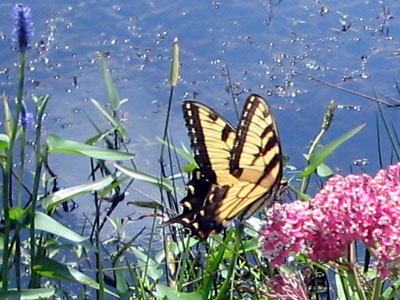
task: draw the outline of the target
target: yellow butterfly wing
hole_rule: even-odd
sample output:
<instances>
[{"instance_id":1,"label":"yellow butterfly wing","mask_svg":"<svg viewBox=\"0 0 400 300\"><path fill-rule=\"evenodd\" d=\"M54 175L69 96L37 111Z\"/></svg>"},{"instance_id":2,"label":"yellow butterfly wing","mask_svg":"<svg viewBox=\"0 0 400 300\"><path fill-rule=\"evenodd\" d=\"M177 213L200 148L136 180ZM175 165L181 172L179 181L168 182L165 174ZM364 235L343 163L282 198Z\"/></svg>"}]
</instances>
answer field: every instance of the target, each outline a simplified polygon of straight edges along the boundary
<instances>
[{"instance_id":1,"label":"yellow butterfly wing","mask_svg":"<svg viewBox=\"0 0 400 300\"><path fill-rule=\"evenodd\" d=\"M282 154L278 131L275 120L270 107L264 98L253 94L246 100L237 130L237 135L233 149L230 164L231 173L238 178L239 182L230 188L226 194L224 199L221 199L216 214L219 220L231 220L240 213L245 219L262 208L271 205L278 193L282 176Z\"/></svg>"},{"instance_id":2,"label":"yellow butterfly wing","mask_svg":"<svg viewBox=\"0 0 400 300\"><path fill-rule=\"evenodd\" d=\"M182 214L170 220L168 224L179 223L191 229L192 233L202 238L219 232L229 224L239 214L248 217L260 208L271 204L277 195L282 174L282 156L278 133L275 121L268 104L261 96L252 95L247 98L237 130L227 121L212 109L197 102L185 102L183 107L184 115L196 161L199 166L199 170L195 171L193 178L188 184L188 194L181 202L184 209Z\"/></svg>"},{"instance_id":3,"label":"yellow butterfly wing","mask_svg":"<svg viewBox=\"0 0 400 300\"><path fill-rule=\"evenodd\" d=\"M166 224L179 223L190 229L193 234L203 238L213 233L223 229L222 224L216 223L214 213L216 203L211 195L211 191L221 197L223 190L221 187L230 185L238 181L236 177L231 174L229 164L231 157L231 153L236 137L236 130L228 121L208 106L194 101L185 101L183 104L183 113L194 156L199 168L193 172L193 177L187 184L187 196L180 202L183 207L183 212L178 216L169 220Z\"/></svg>"},{"instance_id":4,"label":"yellow butterfly wing","mask_svg":"<svg viewBox=\"0 0 400 300\"><path fill-rule=\"evenodd\" d=\"M191 142L191 147L194 153L195 159L201 172L213 183L220 185L230 184L236 180L230 173L230 169L229 162L231 158L231 153L236 137L236 130L228 121L212 109L205 105L198 102L190 101L183 102L183 111L186 124Z\"/></svg>"}]
</instances>

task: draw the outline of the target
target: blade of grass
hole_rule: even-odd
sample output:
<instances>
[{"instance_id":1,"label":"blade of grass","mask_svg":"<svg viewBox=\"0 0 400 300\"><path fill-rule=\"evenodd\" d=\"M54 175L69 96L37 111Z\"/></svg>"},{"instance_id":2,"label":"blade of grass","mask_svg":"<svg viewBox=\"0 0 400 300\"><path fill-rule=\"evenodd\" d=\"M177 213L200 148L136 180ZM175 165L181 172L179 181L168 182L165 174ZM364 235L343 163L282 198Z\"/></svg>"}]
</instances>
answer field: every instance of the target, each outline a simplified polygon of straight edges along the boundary
<instances>
[{"instance_id":1,"label":"blade of grass","mask_svg":"<svg viewBox=\"0 0 400 300\"><path fill-rule=\"evenodd\" d=\"M378 108L382 119L387 133L389 137L391 143L395 154L396 154L397 160L400 160L400 151L398 143L397 143L393 133L389 126L385 115L383 111L380 103L378 103Z\"/></svg>"},{"instance_id":2,"label":"blade of grass","mask_svg":"<svg viewBox=\"0 0 400 300\"><path fill-rule=\"evenodd\" d=\"M112 110L117 111L120 107L120 99L116 88L112 79L111 73L110 72L106 64L104 57L102 55L101 60L103 76L104 81L108 97L110 103L112 108Z\"/></svg>"},{"instance_id":3,"label":"blade of grass","mask_svg":"<svg viewBox=\"0 0 400 300\"><path fill-rule=\"evenodd\" d=\"M95 106L105 117L119 133L121 136L125 138L127 135L126 131L123 125L108 112L99 102L92 98L90 98L91 101Z\"/></svg>"},{"instance_id":4,"label":"blade of grass","mask_svg":"<svg viewBox=\"0 0 400 300\"><path fill-rule=\"evenodd\" d=\"M105 149L73 141L64 139L55 135L49 134L46 141L50 153L66 153L70 154L81 155L93 158L104 160L128 160L134 158L133 154L125 152L113 150Z\"/></svg>"},{"instance_id":5,"label":"blade of grass","mask_svg":"<svg viewBox=\"0 0 400 300\"><path fill-rule=\"evenodd\" d=\"M114 164L115 168L116 168L130 177L133 178L145 181L152 184L158 186L156 187L160 187L168 192L172 192L173 190L173 186L172 181L166 178L161 178L146 174L137 170L129 169L124 167L120 165Z\"/></svg>"},{"instance_id":6,"label":"blade of grass","mask_svg":"<svg viewBox=\"0 0 400 300\"><path fill-rule=\"evenodd\" d=\"M42 201L42 205L44 209L48 211L53 210L57 206L73 198L89 193L100 190L105 188L113 182L119 174L111 175L107 176L102 179L92 183L75 186L57 191L45 197Z\"/></svg>"},{"instance_id":7,"label":"blade of grass","mask_svg":"<svg viewBox=\"0 0 400 300\"><path fill-rule=\"evenodd\" d=\"M234 232L234 230L229 230L223 242L219 247L219 249L216 255L210 259L207 260L209 264L206 268L206 275L203 280L202 292L206 295L206 299L208 299L212 289L213 283L214 283L218 268L219 268L221 263L222 263L225 252L227 249L226 245L227 245L232 238L232 236Z\"/></svg>"},{"instance_id":8,"label":"blade of grass","mask_svg":"<svg viewBox=\"0 0 400 300\"><path fill-rule=\"evenodd\" d=\"M236 228L235 232L236 232L235 242L233 251L229 251L232 252L232 256L228 269L228 273L221 287L218 291L218 294L215 300L221 300L226 299L228 289L231 285L234 280L234 274L236 271L236 266L238 258L238 254L241 247L241 241L242 241L241 237L240 228Z\"/></svg>"},{"instance_id":9,"label":"blade of grass","mask_svg":"<svg viewBox=\"0 0 400 300\"><path fill-rule=\"evenodd\" d=\"M191 164L193 164L198 167L197 164L197 163L194 158L190 151L187 150L189 149L183 148L179 148L168 143L164 140L158 137L155 138L164 145L168 147L186 160Z\"/></svg>"}]
</instances>

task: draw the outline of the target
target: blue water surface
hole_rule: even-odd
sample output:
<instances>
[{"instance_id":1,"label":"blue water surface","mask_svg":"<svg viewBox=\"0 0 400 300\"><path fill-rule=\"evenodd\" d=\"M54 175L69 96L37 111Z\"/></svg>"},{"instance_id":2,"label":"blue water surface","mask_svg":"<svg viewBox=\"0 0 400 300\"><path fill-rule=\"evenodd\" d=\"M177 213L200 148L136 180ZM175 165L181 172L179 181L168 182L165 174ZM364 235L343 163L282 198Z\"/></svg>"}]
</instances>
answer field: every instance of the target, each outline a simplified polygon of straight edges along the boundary
<instances>
[{"instance_id":1,"label":"blue water surface","mask_svg":"<svg viewBox=\"0 0 400 300\"><path fill-rule=\"evenodd\" d=\"M268 99L272 106L277 120L284 152L290 159L289 164L301 169L305 166L304 154L320 129L322 118L329 101L333 98L339 106L330 130L321 143L326 144L362 123L366 123L366 127L331 156L326 163L335 171L342 174L365 172L373 174L381 167L378 159L376 119L379 111L375 102L308 79L295 72L301 72L343 88L388 101L399 98L399 91L394 87L399 78L400 1L308 1L304 0L260 1L168 1L164 0L122 1L93 0L89 1L24 1L31 8L35 28L34 45L28 54L29 60L25 97L29 108L34 108L29 95L49 94L51 98L44 126L45 134L54 133L68 139L84 142L97 133L88 120L89 116L101 128L107 128L107 122L88 99L93 98L106 105L107 99L102 77L99 53L107 50L109 54L107 61L121 98L130 100L122 108L123 122L129 134L129 150L136 155L135 161L139 169L158 176L160 143L155 139L163 134L170 87L169 82L171 50L173 39L178 36L181 53L181 71L179 85L175 88L170 127L171 136L176 144L189 144L181 112L181 102L185 99L194 99L211 106L235 124L236 120L227 74L227 65L239 108L250 93L257 93ZM0 83L2 91L12 98L16 96L18 53L11 48L10 37L12 21L10 11L15 2L3 1L0 6ZM51 157L49 162L56 173L62 186L67 187L88 181L89 163L87 159L60 154ZM159 201L159 190L136 180L125 201L153 199ZM71 214L65 214L65 218L84 219L83 214L91 216L94 212L91 198L75 199L80 207ZM123 218L129 215L137 218L143 211L122 202L113 215ZM382 159L384 168L394 160L387 135L382 131ZM384 107L384 112L397 130L398 109ZM132 235L143 227L139 223L134 223L126 229ZM361 168L353 163L363 158L369 163ZM312 181L311 192L316 192L316 181Z\"/></svg>"}]
</instances>

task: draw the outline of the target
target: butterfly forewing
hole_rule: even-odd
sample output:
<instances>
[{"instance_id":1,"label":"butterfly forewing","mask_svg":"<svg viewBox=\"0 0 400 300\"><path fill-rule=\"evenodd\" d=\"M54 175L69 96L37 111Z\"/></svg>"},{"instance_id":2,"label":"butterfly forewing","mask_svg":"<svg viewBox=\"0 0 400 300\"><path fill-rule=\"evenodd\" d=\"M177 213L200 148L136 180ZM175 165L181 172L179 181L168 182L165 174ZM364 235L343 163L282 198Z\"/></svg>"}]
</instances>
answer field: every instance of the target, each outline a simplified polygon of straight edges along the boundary
<instances>
[{"instance_id":1,"label":"butterfly forewing","mask_svg":"<svg viewBox=\"0 0 400 300\"><path fill-rule=\"evenodd\" d=\"M229 161L231 157L231 153L236 137L236 131L230 123L212 109L207 106L197 102L189 101L183 102L183 111L186 124L191 142L191 147L194 153L195 159L199 166L200 170L206 173L215 175L215 180L212 178L209 179L219 185L232 184L236 179L229 173Z\"/></svg>"},{"instance_id":2,"label":"butterfly forewing","mask_svg":"<svg viewBox=\"0 0 400 300\"><path fill-rule=\"evenodd\" d=\"M247 100L244 107L237 131L237 137L232 152L232 157L230 163L231 173L241 181L256 183L268 190L274 185L279 183L282 176L282 155L276 123L268 104L262 97L255 95L251 95Z\"/></svg>"}]
</instances>

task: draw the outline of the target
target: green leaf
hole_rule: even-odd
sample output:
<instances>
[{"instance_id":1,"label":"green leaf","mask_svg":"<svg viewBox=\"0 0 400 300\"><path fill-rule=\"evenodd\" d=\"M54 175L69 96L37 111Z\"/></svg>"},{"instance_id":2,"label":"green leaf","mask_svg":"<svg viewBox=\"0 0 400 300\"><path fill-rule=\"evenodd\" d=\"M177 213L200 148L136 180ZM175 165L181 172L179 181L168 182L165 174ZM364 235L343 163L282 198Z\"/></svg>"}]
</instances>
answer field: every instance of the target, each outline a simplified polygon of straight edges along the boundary
<instances>
[{"instance_id":1,"label":"green leaf","mask_svg":"<svg viewBox=\"0 0 400 300\"><path fill-rule=\"evenodd\" d=\"M45 197L42 201L42 205L45 210L49 211L53 209L57 206L71 199L79 196L106 188L109 185L120 175L118 174L114 175L109 175L98 181L86 184L75 186L57 191Z\"/></svg>"},{"instance_id":2,"label":"green leaf","mask_svg":"<svg viewBox=\"0 0 400 300\"><path fill-rule=\"evenodd\" d=\"M339 299L346 299L346 295L344 291L344 288L342 284L341 279L339 274L335 274L335 279L336 287Z\"/></svg>"},{"instance_id":3,"label":"green leaf","mask_svg":"<svg viewBox=\"0 0 400 300\"><path fill-rule=\"evenodd\" d=\"M0 134L0 152L2 152L8 147L9 143L9 138L8 136L4 134Z\"/></svg>"},{"instance_id":4,"label":"green leaf","mask_svg":"<svg viewBox=\"0 0 400 300\"><path fill-rule=\"evenodd\" d=\"M92 98L90 99L92 102L96 107L106 118L114 127L119 133L122 137L126 137L126 131L123 125L108 112L99 102Z\"/></svg>"},{"instance_id":5,"label":"green leaf","mask_svg":"<svg viewBox=\"0 0 400 300\"><path fill-rule=\"evenodd\" d=\"M147 263L147 276L148 276L155 282L163 276L163 269L159 267L162 265L156 262L156 261L152 259L145 253L134 247L133 252L138 261L138 265L141 270L144 270Z\"/></svg>"},{"instance_id":6,"label":"green leaf","mask_svg":"<svg viewBox=\"0 0 400 300\"><path fill-rule=\"evenodd\" d=\"M32 95L32 98L36 105L37 105L36 122L39 123L40 123L42 119L50 97L49 95L41 96Z\"/></svg>"},{"instance_id":7,"label":"green leaf","mask_svg":"<svg viewBox=\"0 0 400 300\"><path fill-rule=\"evenodd\" d=\"M130 293L129 292L129 287L126 281L126 279L125 275L123 271L124 267L123 269L119 264L119 262L117 262L113 265L114 275L115 273L116 286L117 290L122 294Z\"/></svg>"},{"instance_id":8,"label":"green leaf","mask_svg":"<svg viewBox=\"0 0 400 300\"><path fill-rule=\"evenodd\" d=\"M55 135L49 134L46 141L50 153L65 153L85 156L103 160L128 160L133 158L133 154L114 150L105 149L73 141L64 139Z\"/></svg>"},{"instance_id":9,"label":"green leaf","mask_svg":"<svg viewBox=\"0 0 400 300\"><path fill-rule=\"evenodd\" d=\"M73 268L50 259L43 256L37 256L35 260L36 264L34 267L34 270L43 276L75 282L77 282L91 287L99 290L99 284L93 279L87 275ZM118 295L109 290L104 289L107 293L119 299Z\"/></svg>"},{"instance_id":10,"label":"green leaf","mask_svg":"<svg viewBox=\"0 0 400 300\"><path fill-rule=\"evenodd\" d=\"M392 282L390 286L384 290L384 291L381 295L380 300L389 300L394 299L394 297L399 295L400 287L400 281L398 278L396 281Z\"/></svg>"},{"instance_id":11,"label":"green leaf","mask_svg":"<svg viewBox=\"0 0 400 300\"><path fill-rule=\"evenodd\" d=\"M115 111L119 109L120 107L120 99L116 88L112 79L111 73L110 72L103 57L101 57L102 69L103 73L103 77L108 96L109 101L113 110Z\"/></svg>"},{"instance_id":12,"label":"green leaf","mask_svg":"<svg viewBox=\"0 0 400 300\"><path fill-rule=\"evenodd\" d=\"M161 178L146 174L137 170L129 169L124 167L120 165L114 164L115 168L116 168L130 177L133 178L137 179L142 180L160 187L169 192L173 192L173 186L172 181L166 178Z\"/></svg>"},{"instance_id":13,"label":"green leaf","mask_svg":"<svg viewBox=\"0 0 400 300\"><path fill-rule=\"evenodd\" d=\"M168 250L174 254L174 256L177 256L183 253L188 249L198 244L199 244L199 239L192 237L189 236L182 239L179 243L172 241L169 243ZM184 247L182 246L185 245Z\"/></svg>"},{"instance_id":14,"label":"green leaf","mask_svg":"<svg viewBox=\"0 0 400 300\"><path fill-rule=\"evenodd\" d=\"M15 290L11 290L4 292L5 291L0 291L0 299L13 300L29 300L44 299L48 299L62 292L62 288L36 288L38 289L19 290L19 291Z\"/></svg>"},{"instance_id":15,"label":"green leaf","mask_svg":"<svg viewBox=\"0 0 400 300\"><path fill-rule=\"evenodd\" d=\"M26 214L26 211L24 209L17 207L11 207L9 212L9 216L11 220L18 221Z\"/></svg>"},{"instance_id":16,"label":"green leaf","mask_svg":"<svg viewBox=\"0 0 400 300\"><path fill-rule=\"evenodd\" d=\"M313 153L309 158L309 163L306 167L305 171L298 176L301 178L308 176L314 172L318 166L322 164L338 147L357 133L366 125L362 124L352 130L346 133L324 147L317 152Z\"/></svg>"},{"instance_id":17,"label":"green leaf","mask_svg":"<svg viewBox=\"0 0 400 300\"><path fill-rule=\"evenodd\" d=\"M51 217L41 212L36 211L35 214L35 229L51 233L66 239L75 243L78 243L87 248L95 252L96 248L84 237L63 225Z\"/></svg>"},{"instance_id":18,"label":"green leaf","mask_svg":"<svg viewBox=\"0 0 400 300\"><path fill-rule=\"evenodd\" d=\"M164 284L157 284L156 286L156 290L158 295L158 299L163 299L174 300L178 299L183 300L205 300L203 293L199 292L195 292L185 293L179 292L175 289L171 288Z\"/></svg>"},{"instance_id":19,"label":"green leaf","mask_svg":"<svg viewBox=\"0 0 400 300\"><path fill-rule=\"evenodd\" d=\"M191 173L198 168L198 167L197 163L190 163L192 164L188 164L184 166L183 165L183 170L188 173Z\"/></svg>"},{"instance_id":20,"label":"green leaf","mask_svg":"<svg viewBox=\"0 0 400 300\"><path fill-rule=\"evenodd\" d=\"M333 175L334 173L330 167L325 164L322 164L317 167L317 172L318 176L323 177L329 177Z\"/></svg>"},{"instance_id":21,"label":"green leaf","mask_svg":"<svg viewBox=\"0 0 400 300\"><path fill-rule=\"evenodd\" d=\"M8 98L4 92L2 95L3 101L4 119L4 129L7 135L7 136L11 136L11 134L13 130L14 125L13 116L8 102Z\"/></svg>"},{"instance_id":22,"label":"green leaf","mask_svg":"<svg viewBox=\"0 0 400 300\"><path fill-rule=\"evenodd\" d=\"M116 129L112 128L108 130L103 132L98 132L100 133L88 139L85 143L85 144L89 145L93 145L98 142L104 140L106 144L107 143L108 143L107 139L115 130ZM89 119L89 120L93 125L93 121ZM96 127L95 129L97 129Z\"/></svg>"}]
</instances>

